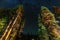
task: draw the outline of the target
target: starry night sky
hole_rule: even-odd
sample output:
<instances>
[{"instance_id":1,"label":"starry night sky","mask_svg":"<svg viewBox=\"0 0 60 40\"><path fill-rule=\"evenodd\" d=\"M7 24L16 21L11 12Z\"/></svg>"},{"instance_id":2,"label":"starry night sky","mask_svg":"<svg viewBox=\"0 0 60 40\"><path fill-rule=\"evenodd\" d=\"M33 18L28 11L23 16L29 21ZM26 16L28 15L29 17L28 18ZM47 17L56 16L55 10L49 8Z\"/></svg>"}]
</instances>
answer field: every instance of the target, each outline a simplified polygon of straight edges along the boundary
<instances>
[{"instance_id":1,"label":"starry night sky","mask_svg":"<svg viewBox=\"0 0 60 40\"><path fill-rule=\"evenodd\" d=\"M25 21L24 34L29 34L27 33L37 35L38 26L37 25L37 19L38 15L37 17L38 13L40 13L40 7L42 6L46 6L47 7L52 11L53 11L52 6L60 6L60 1L58 0L48 0L50 1L46 0L0 0L0 7L9 8L14 7L18 5L23 4L24 8L24 11Z\"/></svg>"}]
</instances>

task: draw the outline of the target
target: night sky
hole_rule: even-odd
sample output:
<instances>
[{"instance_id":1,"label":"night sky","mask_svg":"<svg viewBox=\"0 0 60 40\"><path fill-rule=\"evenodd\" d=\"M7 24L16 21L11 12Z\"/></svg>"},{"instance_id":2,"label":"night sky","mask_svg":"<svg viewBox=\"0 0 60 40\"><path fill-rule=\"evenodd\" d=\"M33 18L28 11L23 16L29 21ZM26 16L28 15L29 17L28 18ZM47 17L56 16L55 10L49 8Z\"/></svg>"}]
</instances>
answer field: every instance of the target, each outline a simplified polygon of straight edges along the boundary
<instances>
[{"instance_id":1,"label":"night sky","mask_svg":"<svg viewBox=\"0 0 60 40\"><path fill-rule=\"evenodd\" d=\"M38 26L37 25L37 19L38 15L37 17L38 13L40 13L40 7L42 6L46 6L47 7L52 11L53 11L52 6L60 6L60 1L58 0L49 0L51 1L45 0L0 0L0 7L9 8L11 8L21 4L23 4L24 8L24 11L25 21L24 34L29 34L27 33L37 35Z\"/></svg>"}]
</instances>

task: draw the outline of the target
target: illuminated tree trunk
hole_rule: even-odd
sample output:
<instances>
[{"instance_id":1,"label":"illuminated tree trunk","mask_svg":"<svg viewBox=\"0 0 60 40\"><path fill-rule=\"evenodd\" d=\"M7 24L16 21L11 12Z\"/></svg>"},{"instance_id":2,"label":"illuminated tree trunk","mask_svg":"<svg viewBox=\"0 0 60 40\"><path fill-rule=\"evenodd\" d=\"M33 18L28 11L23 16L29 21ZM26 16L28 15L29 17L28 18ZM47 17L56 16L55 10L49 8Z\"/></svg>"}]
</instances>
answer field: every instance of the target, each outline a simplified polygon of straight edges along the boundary
<instances>
[{"instance_id":1,"label":"illuminated tree trunk","mask_svg":"<svg viewBox=\"0 0 60 40\"><path fill-rule=\"evenodd\" d=\"M23 10L22 10L23 7L22 5L18 7L17 11L15 11L16 13L15 15L13 15L12 19L10 21L5 31L4 31L4 33L0 39L0 40L15 40L16 36L17 36L17 33L19 35L18 31L20 31L24 29L21 29L23 27L22 24L24 24L24 18L22 13ZM20 28L20 27L22 27ZM23 20L23 21L22 21ZM23 22L23 23L22 22ZM20 30L19 30L20 29Z\"/></svg>"},{"instance_id":2,"label":"illuminated tree trunk","mask_svg":"<svg viewBox=\"0 0 60 40\"><path fill-rule=\"evenodd\" d=\"M21 33L23 33L23 28L24 28L24 17L22 12L23 12L23 6L21 5L21 6L19 6L19 8L17 10L16 13L17 13L18 17L17 17L17 22L16 22L16 25L13 25L18 28L15 28L15 30L14 30L15 32L12 33L13 36L11 37L11 40L15 40L17 35L18 35L19 37L21 37ZM15 36L14 36L15 33ZM14 28L13 28L14 29ZM16 31L15 31L16 30Z\"/></svg>"}]
</instances>

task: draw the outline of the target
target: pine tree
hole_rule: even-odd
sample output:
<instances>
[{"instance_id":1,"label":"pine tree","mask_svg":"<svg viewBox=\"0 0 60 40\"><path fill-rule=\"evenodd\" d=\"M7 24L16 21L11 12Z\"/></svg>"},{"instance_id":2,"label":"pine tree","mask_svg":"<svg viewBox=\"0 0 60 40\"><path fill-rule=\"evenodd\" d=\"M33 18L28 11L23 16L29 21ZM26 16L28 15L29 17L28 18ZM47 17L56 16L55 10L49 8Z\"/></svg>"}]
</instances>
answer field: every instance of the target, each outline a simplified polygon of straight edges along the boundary
<instances>
[{"instance_id":1,"label":"pine tree","mask_svg":"<svg viewBox=\"0 0 60 40\"><path fill-rule=\"evenodd\" d=\"M60 40L60 30L57 29L60 29L58 23L57 25L56 20L53 13L47 8L43 6L41 8L42 13L41 14L43 23L47 30L50 38L52 40Z\"/></svg>"},{"instance_id":2,"label":"pine tree","mask_svg":"<svg viewBox=\"0 0 60 40\"><path fill-rule=\"evenodd\" d=\"M38 40L49 40L48 34L46 29L44 25L42 24L40 14L38 16L38 33L39 37Z\"/></svg>"}]
</instances>

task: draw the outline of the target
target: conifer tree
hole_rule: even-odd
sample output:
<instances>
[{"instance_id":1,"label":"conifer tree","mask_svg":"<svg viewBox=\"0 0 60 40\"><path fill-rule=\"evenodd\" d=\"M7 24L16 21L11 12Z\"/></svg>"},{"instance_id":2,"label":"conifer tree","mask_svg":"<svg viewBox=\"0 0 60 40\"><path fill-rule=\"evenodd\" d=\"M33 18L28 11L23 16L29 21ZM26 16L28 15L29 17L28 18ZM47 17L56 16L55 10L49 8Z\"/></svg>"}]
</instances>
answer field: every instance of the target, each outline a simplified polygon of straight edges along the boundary
<instances>
[{"instance_id":1,"label":"conifer tree","mask_svg":"<svg viewBox=\"0 0 60 40\"><path fill-rule=\"evenodd\" d=\"M42 21L48 32L50 39L51 40L60 40L60 29L59 31L60 28L56 21L56 20L53 13L47 8L43 6L41 8L42 14L41 12L42 20Z\"/></svg>"},{"instance_id":2,"label":"conifer tree","mask_svg":"<svg viewBox=\"0 0 60 40\"><path fill-rule=\"evenodd\" d=\"M44 25L42 23L41 19L41 15L39 13L38 18L38 33L39 37L38 40L49 40L48 34L46 29Z\"/></svg>"}]
</instances>

